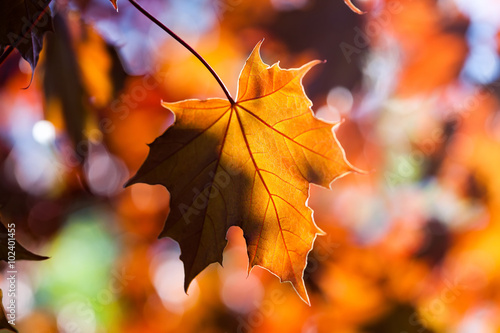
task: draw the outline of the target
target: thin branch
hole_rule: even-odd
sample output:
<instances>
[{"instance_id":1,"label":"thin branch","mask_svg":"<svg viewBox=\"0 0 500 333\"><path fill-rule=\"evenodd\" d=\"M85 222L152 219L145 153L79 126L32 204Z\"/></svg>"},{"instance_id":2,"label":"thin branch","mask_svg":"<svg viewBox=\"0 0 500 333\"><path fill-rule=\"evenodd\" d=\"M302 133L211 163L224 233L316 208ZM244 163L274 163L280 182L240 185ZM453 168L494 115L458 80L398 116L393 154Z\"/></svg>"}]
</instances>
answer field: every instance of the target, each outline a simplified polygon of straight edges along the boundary
<instances>
[{"instance_id":1,"label":"thin branch","mask_svg":"<svg viewBox=\"0 0 500 333\"><path fill-rule=\"evenodd\" d=\"M231 96L228 90L218 75L210 65L206 61L203 57L181 38L177 35L171 30L163 24L142 7L134 0L129 0L130 3L144 15L175 39L178 42L187 49L202 62L202 63L209 71L216 80L224 92L227 98L232 105L236 104L234 100Z\"/></svg>"},{"instance_id":2,"label":"thin branch","mask_svg":"<svg viewBox=\"0 0 500 333\"><path fill-rule=\"evenodd\" d=\"M12 51L13 51L14 47L13 47L9 45L7 47L1 55L0 58L0 65L5 61Z\"/></svg>"}]
</instances>

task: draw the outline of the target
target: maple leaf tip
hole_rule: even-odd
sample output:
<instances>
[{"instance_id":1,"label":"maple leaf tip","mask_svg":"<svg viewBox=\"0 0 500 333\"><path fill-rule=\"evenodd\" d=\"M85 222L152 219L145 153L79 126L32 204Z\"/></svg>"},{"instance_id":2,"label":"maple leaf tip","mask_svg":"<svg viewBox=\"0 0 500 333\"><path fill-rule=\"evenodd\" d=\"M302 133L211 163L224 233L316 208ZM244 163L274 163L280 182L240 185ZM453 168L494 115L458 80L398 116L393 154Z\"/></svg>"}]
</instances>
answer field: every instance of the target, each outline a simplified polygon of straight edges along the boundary
<instances>
[{"instance_id":1,"label":"maple leaf tip","mask_svg":"<svg viewBox=\"0 0 500 333\"><path fill-rule=\"evenodd\" d=\"M352 170L351 171L351 172L356 173L362 175L368 175L376 171L375 169L369 170L371 171L363 170L361 169L351 165Z\"/></svg>"},{"instance_id":2,"label":"maple leaf tip","mask_svg":"<svg viewBox=\"0 0 500 333\"><path fill-rule=\"evenodd\" d=\"M117 12L118 12L117 1L115 0L110 0L110 1L112 5L116 11Z\"/></svg>"},{"instance_id":3,"label":"maple leaf tip","mask_svg":"<svg viewBox=\"0 0 500 333\"><path fill-rule=\"evenodd\" d=\"M136 175L135 175L127 181L123 186L123 188L127 188L127 187L132 185L136 183L136 179L135 181Z\"/></svg>"},{"instance_id":4,"label":"maple leaf tip","mask_svg":"<svg viewBox=\"0 0 500 333\"><path fill-rule=\"evenodd\" d=\"M320 236L324 236L328 234L323 230L318 227L317 226L317 230L316 235Z\"/></svg>"},{"instance_id":5,"label":"maple leaf tip","mask_svg":"<svg viewBox=\"0 0 500 333\"><path fill-rule=\"evenodd\" d=\"M357 14L362 15L363 15L367 12L361 10L354 5L351 0L344 0L344 2L351 10Z\"/></svg>"},{"instance_id":6,"label":"maple leaf tip","mask_svg":"<svg viewBox=\"0 0 500 333\"><path fill-rule=\"evenodd\" d=\"M249 57L249 59L255 54L257 54L259 58L262 61L260 54L261 45L263 44L264 40L264 38L257 42L257 43L253 49Z\"/></svg>"},{"instance_id":7,"label":"maple leaf tip","mask_svg":"<svg viewBox=\"0 0 500 333\"><path fill-rule=\"evenodd\" d=\"M301 300L309 306L311 306L311 304L309 296L305 288L304 282L302 281L303 286L302 287L303 292L298 290L295 285L294 286L292 282L292 285L293 287L299 296Z\"/></svg>"},{"instance_id":8,"label":"maple leaf tip","mask_svg":"<svg viewBox=\"0 0 500 333\"><path fill-rule=\"evenodd\" d=\"M298 69L304 72L301 75L301 79L300 77L301 82L305 75L314 67L319 64L322 64L326 62L326 60L320 61L322 60L313 60L309 62L308 62Z\"/></svg>"},{"instance_id":9,"label":"maple leaf tip","mask_svg":"<svg viewBox=\"0 0 500 333\"><path fill-rule=\"evenodd\" d=\"M24 90L27 90L31 85L33 81L34 77L35 67L31 64L30 63L31 71L31 76L30 81L26 87L20 89Z\"/></svg>"},{"instance_id":10,"label":"maple leaf tip","mask_svg":"<svg viewBox=\"0 0 500 333\"><path fill-rule=\"evenodd\" d=\"M189 287L193 279L192 278L189 282L186 277L184 284L184 290L186 295L189 295L188 292Z\"/></svg>"}]
</instances>

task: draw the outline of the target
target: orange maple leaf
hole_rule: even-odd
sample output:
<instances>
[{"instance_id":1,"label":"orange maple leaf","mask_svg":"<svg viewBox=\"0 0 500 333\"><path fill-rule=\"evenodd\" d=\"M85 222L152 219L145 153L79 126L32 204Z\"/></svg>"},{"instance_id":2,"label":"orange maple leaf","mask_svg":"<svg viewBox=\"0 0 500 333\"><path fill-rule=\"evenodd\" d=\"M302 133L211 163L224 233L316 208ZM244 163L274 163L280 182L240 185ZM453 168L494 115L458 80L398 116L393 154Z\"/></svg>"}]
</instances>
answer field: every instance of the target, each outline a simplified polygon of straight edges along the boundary
<instances>
[{"instance_id":1,"label":"orange maple leaf","mask_svg":"<svg viewBox=\"0 0 500 333\"><path fill-rule=\"evenodd\" d=\"M256 265L266 268L284 281L290 281L301 298L309 304L303 278L307 257L317 235L322 233L313 220L311 209L306 205L309 194L309 184L314 183L326 187L335 179L355 169L345 160L345 155L332 130L334 125L314 118L311 108L312 104L305 94L301 81L308 70L320 61L313 61L297 69L281 69L277 63L270 67L263 63L259 54L261 41L250 55L239 77L237 102L233 104L225 99L192 100L162 104L175 114L175 124L152 143L148 157L137 173L127 184L142 183L164 185L171 193L170 213L160 237L170 237L179 242L181 250L180 259L184 262L186 291L193 278L210 264L216 262L222 263L223 250L227 243L226 232L232 226L239 226L243 231L249 258L249 270Z\"/></svg>"}]
</instances>

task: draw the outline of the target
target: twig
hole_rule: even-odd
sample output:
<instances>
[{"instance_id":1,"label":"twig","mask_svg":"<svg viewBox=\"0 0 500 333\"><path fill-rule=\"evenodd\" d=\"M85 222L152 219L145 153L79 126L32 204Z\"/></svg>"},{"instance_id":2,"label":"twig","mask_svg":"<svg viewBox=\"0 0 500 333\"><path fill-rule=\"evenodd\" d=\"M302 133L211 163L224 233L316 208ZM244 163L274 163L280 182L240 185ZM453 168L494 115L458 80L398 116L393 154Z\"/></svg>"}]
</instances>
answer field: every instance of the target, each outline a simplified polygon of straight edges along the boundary
<instances>
[{"instance_id":1,"label":"twig","mask_svg":"<svg viewBox=\"0 0 500 333\"><path fill-rule=\"evenodd\" d=\"M158 26L166 32L187 49L202 62L202 63L209 71L216 80L224 92L226 96L230 103L234 105L235 103L228 90L218 75L210 65L206 61L203 57L181 38L172 31L158 20L142 7L134 0L129 0L130 3L144 15L147 17Z\"/></svg>"}]
</instances>

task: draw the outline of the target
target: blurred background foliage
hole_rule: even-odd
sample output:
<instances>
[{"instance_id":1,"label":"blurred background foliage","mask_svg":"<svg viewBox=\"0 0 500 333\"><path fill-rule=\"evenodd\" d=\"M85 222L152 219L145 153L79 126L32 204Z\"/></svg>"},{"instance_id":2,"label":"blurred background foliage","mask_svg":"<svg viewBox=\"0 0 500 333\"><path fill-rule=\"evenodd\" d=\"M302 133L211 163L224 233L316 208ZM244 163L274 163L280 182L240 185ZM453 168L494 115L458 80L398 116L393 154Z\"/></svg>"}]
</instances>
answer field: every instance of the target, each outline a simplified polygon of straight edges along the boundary
<instances>
[{"instance_id":1,"label":"blurred background foliage","mask_svg":"<svg viewBox=\"0 0 500 333\"><path fill-rule=\"evenodd\" d=\"M297 67L314 58L328 61L312 70L303 83L319 118L343 122L336 132L350 162L370 172L366 175L349 175L335 182L331 191L312 185L310 202L317 224L328 234L317 239L304 275L313 306L302 303L289 284L282 284L267 271L256 268L247 276L247 259L241 229L230 229L223 267L212 265L193 282L187 296L183 291L183 271L177 244L169 239L156 240L168 212L168 192L159 186L137 185L123 189L124 182L137 170L147 153L147 145L173 122L173 116L159 105L161 100L174 101L189 98L224 97L218 84L195 58L123 0L117 14L107 0L53 0L55 33L47 34L33 84L24 90L31 77L30 66L14 52L0 68L0 211L3 223L17 223L17 238L30 250L52 257L44 262L19 263L18 326L20 332L52 333L145 332L289 332L386 333L441 332L474 333L500 332L500 149L499 78L500 2L495 0L366 0L355 3L368 12L363 17L353 13L339 0L142 0L142 5L199 51L219 74L234 96L239 72L252 47L264 37L263 58L266 63L280 62L282 68ZM0 284L3 290L7 283L4 272Z\"/></svg>"}]
</instances>

